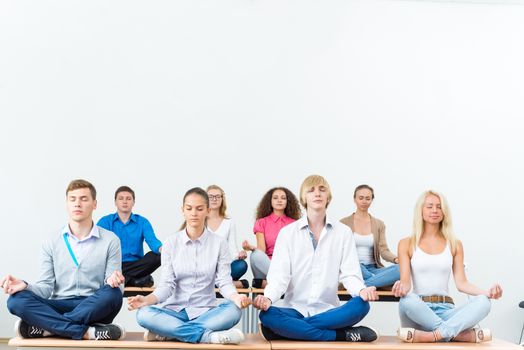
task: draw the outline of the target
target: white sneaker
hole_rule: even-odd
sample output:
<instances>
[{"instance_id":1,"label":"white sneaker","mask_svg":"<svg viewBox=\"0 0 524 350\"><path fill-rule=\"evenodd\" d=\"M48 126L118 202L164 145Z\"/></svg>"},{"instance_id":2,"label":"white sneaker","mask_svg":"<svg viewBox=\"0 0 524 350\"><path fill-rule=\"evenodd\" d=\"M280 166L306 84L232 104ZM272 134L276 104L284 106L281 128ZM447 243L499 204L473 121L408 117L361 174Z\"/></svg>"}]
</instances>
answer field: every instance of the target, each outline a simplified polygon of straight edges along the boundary
<instances>
[{"instance_id":1,"label":"white sneaker","mask_svg":"<svg viewBox=\"0 0 524 350\"><path fill-rule=\"evenodd\" d=\"M210 343L219 344L238 344L245 340L244 335L239 329L234 328L224 331L220 331L212 332L210 336Z\"/></svg>"},{"instance_id":2,"label":"white sneaker","mask_svg":"<svg viewBox=\"0 0 524 350\"><path fill-rule=\"evenodd\" d=\"M143 335L144 342L145 341L166 341L167 339L167 337L160 336L157 334L148 330L146 330Z\"/></svg>"}]
</instances>

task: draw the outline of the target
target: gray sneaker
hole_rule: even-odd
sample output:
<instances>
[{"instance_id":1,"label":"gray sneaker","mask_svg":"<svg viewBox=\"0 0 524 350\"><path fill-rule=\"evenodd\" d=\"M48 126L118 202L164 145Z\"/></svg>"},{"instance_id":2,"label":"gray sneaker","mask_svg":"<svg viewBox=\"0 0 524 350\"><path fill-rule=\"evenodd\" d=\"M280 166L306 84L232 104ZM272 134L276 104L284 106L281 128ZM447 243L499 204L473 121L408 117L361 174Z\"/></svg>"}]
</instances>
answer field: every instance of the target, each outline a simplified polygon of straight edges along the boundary
<instances>
[{"instance_id":1,"label":"gray sneaker","mask_svg":"<svg viewBox=\"0 0 524 350\"><path fill-rule=\"evenodd\" d=\"M104 324L94 325L95 330L94 333L95 340L122 340L125 336L125 329L120 325L115 323L113 324L102 325Z\"/></svg>"},{"instance_id":2,"label":"gray sneaker","mask_svg":"<svg viewBox=\"0 0 524 350\"><path fill-rule=\"evenodd\" d=\"M44 337L44 329L39 327L27 324L26 322L20 319L16 321L14 329L17 336L23 338L40 338Z\"/></svg>"}]
</instances>

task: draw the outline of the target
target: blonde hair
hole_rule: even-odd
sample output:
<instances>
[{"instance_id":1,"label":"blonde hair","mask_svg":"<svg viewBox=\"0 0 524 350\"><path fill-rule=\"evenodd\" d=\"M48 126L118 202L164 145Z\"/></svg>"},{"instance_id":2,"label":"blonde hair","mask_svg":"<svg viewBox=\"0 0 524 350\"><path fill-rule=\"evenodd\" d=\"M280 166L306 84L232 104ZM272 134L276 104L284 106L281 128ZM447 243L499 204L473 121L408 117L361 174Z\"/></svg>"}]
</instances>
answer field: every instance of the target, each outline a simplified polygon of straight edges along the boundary
<instances>
[{"instance_id":1,"label":"blonde hair","mask_svg":"<svg viewBox=\"0 0 524 350\"><path fill-rule=\"evenodd\" d=\"M305 196L307 191L311 188L317 186L322 186L326 187L328 193L328 197L326 207L328 206L332 198L332 193L329 185L327 181L322 176L318 175L309 175L303 182L300 189L300 202L303 207L307 209L307 205Z\"/></svg>"},{"instance_id":2,"label":"blonde hair","mask_svg":"<svg viewBox=\"0 0 524 350\"><path fill-rule=\"evenodd\" d=\"M221 205L219 209L219 216L224 218L228 218L226 213L227 207L225 193L222 188L217 185L211 185L207 187L206 192L208 192L211 190L215 189L220 191L222 196L222 201Z\"/></svg>"},{"instance_id":3,"label":"blonde hair","mask_svg":"<svg viewBox=\"0 0 524 350\"><path fill-rule=\"evenodd\" d=\"M421 194L416 203L414 211L413 226L413 232L410 238L410 250L413 251L418 245L424 229L424 222L422 214L422 209L424 205L425 201L428 196L433 195L439 198L442 212L443 214L443 219L440 223L440 231L449 246L452 253L454 256L457 245L457 240L453 231L451 214L448 202L442 194L433 190L427 190Z\"/></svg>"}]
</instances>

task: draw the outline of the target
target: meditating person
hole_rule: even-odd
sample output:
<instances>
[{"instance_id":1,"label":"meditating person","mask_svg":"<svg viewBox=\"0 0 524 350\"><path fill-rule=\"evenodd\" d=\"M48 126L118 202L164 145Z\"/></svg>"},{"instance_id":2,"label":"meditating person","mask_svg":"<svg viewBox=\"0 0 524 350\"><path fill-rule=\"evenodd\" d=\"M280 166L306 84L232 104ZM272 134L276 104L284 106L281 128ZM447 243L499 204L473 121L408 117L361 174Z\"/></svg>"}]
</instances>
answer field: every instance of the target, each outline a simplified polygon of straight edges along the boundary
<instances>
[{"instance_id":1,"label":"meditating person","mask_svg":"<svg viewBox=\"0 0 524 350\"><path fill-rule=\"evenodd\" d=\"M366 316L370 308L368 301L379 299L375 287L366 287L363 282L353 236L347 226L331 219L327 214L327 208L332 198L330 186L322 176L312 175L305 179L300 190L300 201L308 215L283 228L277 238L267 278L267 284L263 295L256 296L254 306L260 309L261 331L266 340L286 339L316 341L335 341L368 342L378 339L378 333L370 327L363 326L353 327ZM350 292L352 298L341 307L337 294L339 282ZM285 294L282 306L272 306Z\"/></svg>"},{"instance_id":2,"label":"meditating person","mask_svg":"<svg viewBox=\"0 0 524 350\"><path fill-rule=\"evenodd\" d=\"M400 264L400 280L393 285L394 296L400 297L399 308L401 327L397 337L406 342L438 342L442 341L473 342L489 341L493 338L490 329L474 328L476 324L487 316L491 307L490 299L499 299L502 295L502 288L497 283L487 290L481 289L468 281L464 269L464 250L461 241L455 238L449 206L443 195L432 190L422 193L415 206L412 236L401 240L398 248ZM465 304L455 308L453 299L449 296L448 283L452 272L457 290L470 296Z\"/></svg>"},{"instance_id":3,"label":"meditating person","mask_svg":"<svg viewBox=\"0 0 524 350\"><path fill-rule=\"evenodd\" d=\"M251 251L250 264L254 278L252 286L256 288L263 288L266 284L265 280L268 272L274 249L275 242L280 231L283 227L295 221L301 217L299 202L293 193L285 187L275 187L266 192L258 205L256 213L256 220L253 231L256 237L256 246L251 245L246 239L243 243L243 248L248 251Z\"/></svg>"},{"instance_id":4,"label":"meditating person","mask_svg":"<svg viewBox=\"0 0 524 350\"><path fill-rule=\"evenodd\" d=\"M218 236L209 232L206 228L205 223L210 210L207 192L200 188L192 188L184 194L182 210L185 220L182 230L168 237L163 246L161 280L154 292L146 296L139 295L128 298L129 310L139 309L136 316L139 325L147 329L143 336L146 341L176 340L191 343L237 344L243 341L244 335L240 330L233 328L241 318L241 308L246 307L251 303L247 296L238 294L232 282L230 267L230 256L227 242ZM228 300L217 306L215 291L216 284L222 296Z\"/></svg>"},{"instance_id":5,"label":"meditating person","mask_svg":"<svg viewBox=\"0 0 524 350\"><path fill-rule=\"evenodd\" d=\"M372 286L379 287L392 286L400 277L398 262L396 255L389 250L386 239L385 232L385 226L382 221L370 215L368 211L374 199L374 189L367 185L358 185L354 191L354 201L356 205L356 212L340 220L344 224L350 227L353 232L360 264L361 270L366 286ZM387 267L385 267L381 261L381 257L385 260L394 264Z\"/></svg>"},{"instance_id":6,"label":"meditating person","mask_svg":"<svg viewBox=\"0 0 524 350\"><path fill-rule=\"evenodd\" d=\"M151 287L155 284L151 275L161 264L160 254L162 249L162 244L157 238L151 224L147 218L138 214L132 212L135 202L135 193L129 186L121 186L114 192L115 204L117 208L117 212L103 217L98 221L98 226L102 227L116 234L120 239L122 250L122 271L125 278L125 285L137 287ZM149 247L150 251L144 255L144 240Z\"/></svg>"},{"instance_id":7,"label":"meditating person","mask_svg":"<svg viewBox=\"0 0 524 350\"><path fill-rule=\"evenodd\" d=\"M210 232L216 234L227 241L232 259L231 264L231 275L235 285L238 288L248 288L249 284L247 280L239 280L246 272L248 268L248 264L245 260L247 256L246 252L238 247L238 240L235 222L226 214L227 206L225 193L218 185L210 185L207 189L210 205L210 212L207 218L206 226Z\"/></svg>"},{"instance_id":8,"label":"meditating person","mask_svg":"<svg viewBox=\"0 0 524 350\"><path fill-rule=\"evenodd\" d=\"M124 327L111 323L121 309L124 277L121 272L121 258L120 241L115 234L95 225L91 216L97 205L95 188L89 181L78 179L70 182L66 190L66 202L69 218L62 230L45 241L43 247L40 279L35 283L30 283L9 275L5 276L0 283L5 293L10 295L7 301L8 311L21 318L16 322L15 329L16 335L23 338L39 338L47 336L56 336L75 339L118 340L125 336Z\"/></svg>"}]
</instances>

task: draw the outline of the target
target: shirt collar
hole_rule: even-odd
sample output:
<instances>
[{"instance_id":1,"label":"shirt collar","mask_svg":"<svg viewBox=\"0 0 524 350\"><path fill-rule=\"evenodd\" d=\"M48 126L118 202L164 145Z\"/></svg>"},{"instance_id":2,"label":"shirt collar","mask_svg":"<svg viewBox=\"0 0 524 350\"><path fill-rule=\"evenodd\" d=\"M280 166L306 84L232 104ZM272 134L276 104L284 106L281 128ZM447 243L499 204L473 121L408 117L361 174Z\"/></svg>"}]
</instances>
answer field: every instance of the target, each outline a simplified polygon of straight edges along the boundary
<instances>
[{"instance_id":1,"label":"shirt collar","mask_svg":"<svg viewBox=\"0 0 524 350\"><path fill-rule=\"evenodd\" d=\"M208 235L209 237L209 232L207 228L204 228L204 232L203 233L196 241L198 241L203 244L204 244L207 239ZM182 236L182 241L185 245L192 240L190 238L187 234L186 229L184 229L181 231L180 232Z\"/></svg>"},{"instance_id":2,"label":"shirt collar","mask_svg":"<svg viewBox=\"0 0 524 350\"><path fill-rule=\"evenodd\" d=\"M118 213L119 212L117 212L113 214L112 218L112 222L114 222L118 220L120 220ZM129 219L129 221L137 222L136 214L132 213Z\"/></svg>"},{"instance_id":3,"label":"shirt collar","mask_svg":"<svg viewBox=\"0 0 524 350\"><path fill-rule=\"evenodd\" d=\"M82 241L86 240L92 237L99 238L100 238L100 234L99 227L95 225L94 226L94 222L92 228L90 232ZM71 232L68 224L66 224L63 228L61 232L61 235L66 234L78 240Z\"/></svg>"},{"instance_id":4,"label":"shirt collar","mask_svg":"<svg viewBox=\"0 0 524 350\"><path fill-rule=\"evenodd\" d=\"M276 223L276 222L280 220L284 220L287 216L284 214L281 216L277 216L273 211L269 216L269 217L272 221Z\"/></svg>"},{"instance_id":5,"label":"shirt collar","mask_svg":"<svg viewBox=\"0 0 524 350\"><path fill-rule=\"evenodd\" d=\"M307 216L307 215L302 216L298 221L297 220L299 229L303 229L304 228L309 227ZM332 228L333 224L333 222L329 215L326 215L326 227L328 228Z\"/></svg>"}]
</instances>

